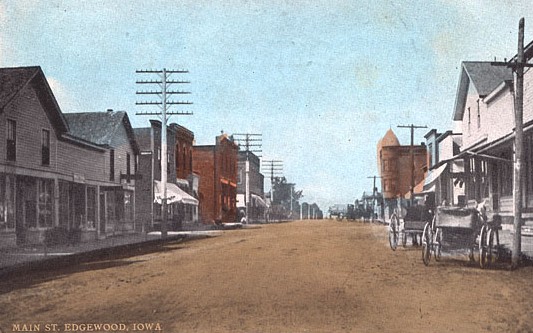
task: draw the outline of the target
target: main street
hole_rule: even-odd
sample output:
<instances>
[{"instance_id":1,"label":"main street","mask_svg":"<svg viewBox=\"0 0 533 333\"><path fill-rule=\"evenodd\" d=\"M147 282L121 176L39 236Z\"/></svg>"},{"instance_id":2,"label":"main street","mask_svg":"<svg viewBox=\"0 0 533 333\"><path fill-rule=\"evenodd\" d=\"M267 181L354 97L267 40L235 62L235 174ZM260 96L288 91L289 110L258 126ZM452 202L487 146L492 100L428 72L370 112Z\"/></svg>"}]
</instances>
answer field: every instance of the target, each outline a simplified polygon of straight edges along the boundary
<instances>
[{"instance_id":1,"label":"main street","mask_svg":"<svg viewBox=\"0 0 533 333\"><path fill-rule=\"evenodd\" d=\"M0 328L3 333L17 331L43 331L53 328L57 331L159 331L176 333L189 332L500 332L530 331L533 326L533 281L533 267L525 267L512 272L500 267L486 271L468 263L467 254L445 258L439 263L433 262L427 267L422 264L420 249L409 246L393 252L388 245L386 226L375 224L328 220L316 220L264 225L259 228L225 231L221 236L188 242L169 244L163 248L132 257L126 255L56 270L28 274L23 277L4 279L0 284Z\"/></svg>"}]
</instances>

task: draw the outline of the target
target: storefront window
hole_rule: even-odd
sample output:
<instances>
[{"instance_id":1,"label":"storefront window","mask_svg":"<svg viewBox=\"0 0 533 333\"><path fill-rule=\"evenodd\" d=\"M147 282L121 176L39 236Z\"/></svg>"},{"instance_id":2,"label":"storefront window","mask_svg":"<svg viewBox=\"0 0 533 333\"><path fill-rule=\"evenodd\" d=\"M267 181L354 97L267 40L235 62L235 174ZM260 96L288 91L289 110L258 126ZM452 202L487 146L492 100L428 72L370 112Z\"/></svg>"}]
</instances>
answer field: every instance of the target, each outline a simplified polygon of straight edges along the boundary
<instances>
[{"instance_id":1,"label":"storefront window","mask_svg":"<svg viewBox=\"0 0 533 333\"><path fill-rule=\"evenodd\" d=\"M93 187L87 187L87 229L95 229L96 225L96 189Z\"/></svg>"},{"instance_id":2,"label":"storefront window","mask_svg":"<svg viewBox=\"0 0 533 333\"><path fill-rule=\"evenodd\" d=\"M38 184L38 219L40 228L48 228L53 226L53 184L51 180L39 179Z\"/></svg>"},{"instance_id":3,"label":"storefront window","mask_svg":"<svg viewBox=\"0 0 533 333\"><path fill-rule=\"evenodd\" d=\"M125 192L124 195L124 216L126 220L133 220L133 205L132 198L133 200L132 193L130 192Z\"/></svg>"}]
</instances>

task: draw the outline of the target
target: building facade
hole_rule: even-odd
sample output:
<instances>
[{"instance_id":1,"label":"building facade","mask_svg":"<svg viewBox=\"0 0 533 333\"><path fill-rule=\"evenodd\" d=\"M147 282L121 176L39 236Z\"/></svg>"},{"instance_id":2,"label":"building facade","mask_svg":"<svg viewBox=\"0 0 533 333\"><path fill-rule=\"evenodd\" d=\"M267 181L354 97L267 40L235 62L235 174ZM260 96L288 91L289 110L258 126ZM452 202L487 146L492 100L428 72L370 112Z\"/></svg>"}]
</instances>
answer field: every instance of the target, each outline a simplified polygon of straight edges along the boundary
<instances>
[{"instance_id":1,"label":"building facade","mask_svg":"<svg viewBox=\"0 0 533 333\"><path fill-rule=\"evenodd\" d=\"M462 62L453 120L459 122L462 129L462 145L454 160L460 159L464 161L464 176L466 203L471 207L484 200L489 211L501 215L503 223L513 223L513 178L514 142L514 87L512 70L506 67L494 66L489 62ZM524 160L523 199L523 218L527 221L533 220L533 89L529 83L533 82L533 73L530 68L526 68L524 76ZM529 63L533 54L533 50L531 42L526 49L526 58Z\"/></svg>"},{"instance_id":2,"label":"building facade","mask_svg":"<svg viewBox=\"0 0 533 333\"><path fill-rule=\"evenodd\" d=\"M137 169L137 157L139 151L127 112L109 110L102 112L64 113L69 125L70 133L75 136L100 147L104 147L108 150L105 160L107 164L103 171L109 184L100 188L100 200L101 206L106 208L101 212L100 221L100 234L112 235L118 233L140 231L135 229L135 176Z\"/></svg>"},{"instance_id":3,"label":"building facade","mask_svg":"<svg viewBox=\"0 0 533 333\"><path fill-rule=\"evenodd\" d=\"M260 171L260 158L252 152L246 151L238 151L238 158L237 191L237 206L239 218L245 215L245 210L247 206L247 199L248 201L248 207L250 210L248 215L249 221L247 222L261 222L265 220L265 214L267 207L264 197L264 176ZM247 160L248 163L249 199L246 198L246 179L247 175L246 168Z\"/></svg>"},{"instance_id":4,"label":"building facade","mask_svg":"<svg viewBox=\"0 0 533 333\"><path fill-rule=\"evenodd\" d=\"M424 191L435 192L435 202L439 205L465 206L464 187L464 161L461 159L453 159L459 152L463 136L459 133L453 133L451 130L444 133L439 133L434 128L425 135L428 152L428 162L427 160L428 170L424 185Z\"/></svg>"},{"instance_id":5,"label":"building facade","mask_svg":"<svg viewBox=\"0 0 533 333\"><path fill-rule=\"evenodd\" d=\"M228 222L235 222L237 218L236 200L237 188L237 164L238 146L228 134L222 134L217 136L215 145L200 145L194 146L193 153L193 163L194 173L200 177L199 193L200 205L200 218L203 223Z\"/></svg>"},{"instance_id":6,"label":"building facade","mask_svg":"<svg viewBox=\"0 0 533 333\"><path fill-rule=\"evenodd\" d=\"M427 164L427 150L425 144L412 146L408 145L401 145L393 130L389 129L383 138L378 142L377 149L378 168L381 181L383 200L384 217L387 221L398 206L404 206L409 204L410 194L412 185L414 182L414 193L418 193L423 191L423 186Z\"/></svg>"},{"instance_id":7,"label":"building facade","mask_svg":"<svg viewBox=\"0 0 533 333\"><path fill-rule=\"evenodd\" d=\"M160 229L162 218L162 210L161 199L162 195L161 174L162 169L161 164L161 122L157 120L150 120L151 126L146 128L135 128L134 132L140 149L138 172L140 176L137 182L136 202L137 206L137 222L142 230L147 232ZM180 230L187 224L193 222L193 217L197 211L198 201L179 185L189 188L188 181L177 178L177 165L178 161L177 155L177 125L171 124L167 129L167 188L168 230ZM185 185L179 184L185 182Z\"/></svg>"},{"instance_id":8,"label":"building facade","mask_svg":"<svg viewBox=\"0 0 533 333\"><path fill-rule=\"evenodd\" d=\"M117 198L108 194L131 185L123 183L119 176L123 169L111 167L111 148L99 145L74 135L66 118L60 109L43 72L40 67L0 68L0 165L0 247L30 244L88 241L107 236L110 229L108 218L118 212L125 218L134 218L134 206L130 196L123 196L121 208L117 208ZM132 148L131 157L136 153Z\"/></svg>"}]
</instances>

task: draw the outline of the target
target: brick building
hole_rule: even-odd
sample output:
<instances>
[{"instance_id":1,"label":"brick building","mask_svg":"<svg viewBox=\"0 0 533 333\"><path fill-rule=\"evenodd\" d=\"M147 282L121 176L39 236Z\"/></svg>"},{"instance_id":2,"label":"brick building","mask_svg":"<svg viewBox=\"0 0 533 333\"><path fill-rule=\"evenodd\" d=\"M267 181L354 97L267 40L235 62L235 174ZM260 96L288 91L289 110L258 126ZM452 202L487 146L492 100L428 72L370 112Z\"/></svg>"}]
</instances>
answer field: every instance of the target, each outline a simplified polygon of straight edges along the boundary
<instances>
[{"instance_id":1,"label":"brick building","mask_svg":"<svg viewBox=\"0 0 533 333\"><path fill-rule=\"evenodd\" d=\"M231 137L225 134L216 137L216 145L202 145L194 146L193 153L193 163L194 173L200 177L199 193L200 205L200 218L203 223L212 223L216 221L227 222L235 222L237 218L236 209L237 165L237 161L238 147Z\"/></svg>"},{"instance_id":2,"label":"brick building","mask_svg":"<svg viewBox=\"0 0 533 333\"><path fill-rule=\"evenodd\" d=\"M379 141L377 146L378 168L381 179L382 190L384 202L384 211L385 219L389 218L393 211L399 205L406 205L409 203L406 199L410 199L412 166L411 159L411 145L401 145L393 130L389 129L383 138ZM414 165L414 193L420 193L423 189L425 174L427 163L427 152L426 145L413 145Z\"/></svg>"},{"instance_id":3,"label":"brick building","mask_svg":"<svg viewBox=\"0 0 533 333\"><path fill-rule=\"evenodd\" d=\"M119 188L124 189L118 174L125 172L126 165L119 169L110 162L112 149L80 138L72 134L69 123L60 109L42 70L37 67L4 68L0 70L0 247L14 246L16 244L38 243L55 241L86 241L106 236L108 212L119 210L125 215L133 213L133 204L124 197L121 203L109 194ZM132 147L131 155L136 151Z\"/></svg>"},{"instance_id":4,"label":"brick building","mask_svg":"<svg viewBox=\"0 0 533 333\"><path fill-rule=\"evenodd\" d=\"M143 231L159 230L162 216L162 207L160 199L161 195L160 191L162 187L160 183L161 177L161 122L157 120L150 120L151 126L146 128L135 128L134 132L140 148L139 163L139 179L137 183L136 202L137 222ZM184 223L192 223L197 213L198 201L187 192L189 181L178 178L177 174L180 170L178 164L180 160L177 156L178 152L178 125L172 123L167 129L167 155L167 179L168 217L168 229L177 230L182 228ZM192 161L188 160L186 165L191 165Z\"/></svg>"}]
</instances>

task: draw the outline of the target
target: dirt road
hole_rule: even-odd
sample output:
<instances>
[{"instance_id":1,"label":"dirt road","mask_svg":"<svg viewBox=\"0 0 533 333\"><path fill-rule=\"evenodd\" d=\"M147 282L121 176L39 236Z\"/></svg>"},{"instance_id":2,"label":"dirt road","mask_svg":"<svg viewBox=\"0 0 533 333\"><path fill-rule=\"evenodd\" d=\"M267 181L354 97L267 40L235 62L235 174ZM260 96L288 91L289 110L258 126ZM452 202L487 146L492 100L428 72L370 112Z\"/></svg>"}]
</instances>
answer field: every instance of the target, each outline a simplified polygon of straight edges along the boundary
<instances>
[{"instance_id":1,"label":"dirt road","mask_svg":"<svg viewBox=\"0 0 533 333\"><path fill-rule=\"evenodd\" d=\"M106 331L159 331L177 333L190 332L533 332L533 266L511 272L503 269L483 270L469 264L466 254L462 257L447 257L440 263L432 262L428 268L421 263L420 249L410 247L392 252L388 246L386 228L380 225L324 220L265 225L260 228L227 231L220 237L167 245L163 250L132 257L114 258L50 272L30 274L25 280L16 279L0 281L0 327L2 332L25 331ZM87 325L76 326L71 324L117 324L98 327ZM154 323L150 327L139 323Z\"/></svg>"}]
</instances>

